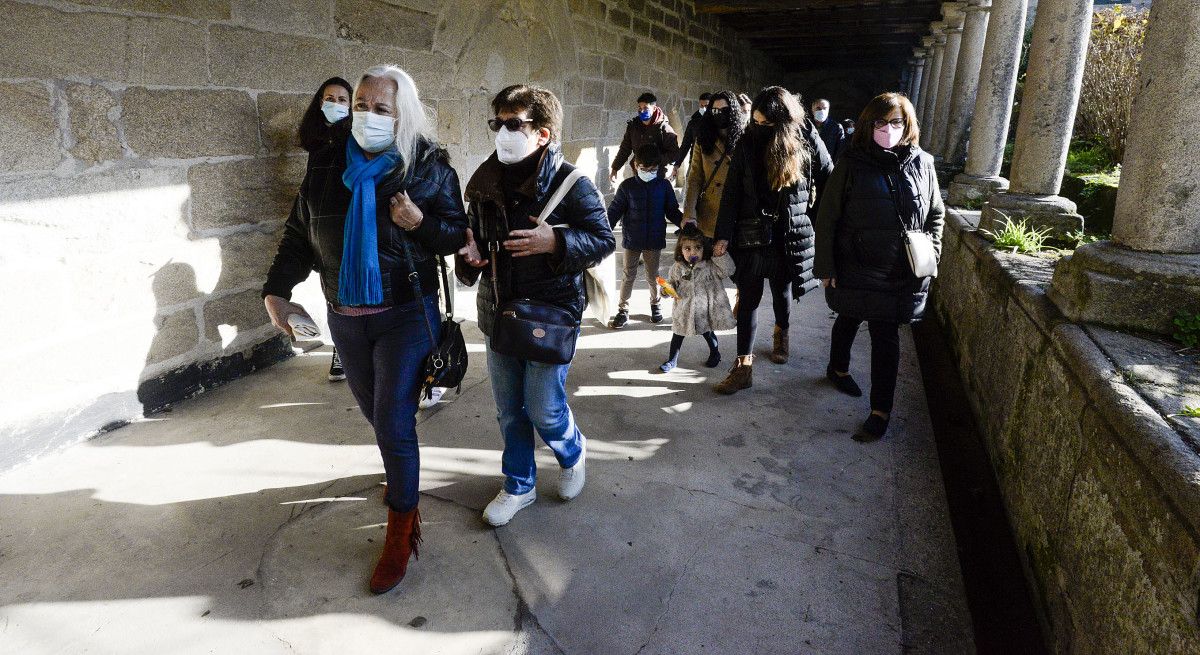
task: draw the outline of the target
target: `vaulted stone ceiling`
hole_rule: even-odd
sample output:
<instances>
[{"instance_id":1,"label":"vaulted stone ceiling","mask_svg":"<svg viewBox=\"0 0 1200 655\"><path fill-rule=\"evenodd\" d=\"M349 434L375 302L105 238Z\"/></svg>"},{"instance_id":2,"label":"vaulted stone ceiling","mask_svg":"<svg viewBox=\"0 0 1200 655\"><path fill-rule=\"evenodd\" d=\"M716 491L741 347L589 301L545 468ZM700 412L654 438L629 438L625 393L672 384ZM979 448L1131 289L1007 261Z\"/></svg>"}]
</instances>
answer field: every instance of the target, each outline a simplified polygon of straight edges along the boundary
<instances>
[{"instance_id":1,"label":"vaulted stone ceiling","mask_svg":"<svg viewBox=\"0 0 1200 655\"><path fill-rule=\"evenodd\" d=\"M802 71L820 68L859 68L878 65L894 65L910 56L912 47L921 46L920 37L928 32L929 23L940 19L941 2L937 0L696 0L697 13L713 14L756 47L772 55L787 71Z\"/></svg>"}]
</instances>

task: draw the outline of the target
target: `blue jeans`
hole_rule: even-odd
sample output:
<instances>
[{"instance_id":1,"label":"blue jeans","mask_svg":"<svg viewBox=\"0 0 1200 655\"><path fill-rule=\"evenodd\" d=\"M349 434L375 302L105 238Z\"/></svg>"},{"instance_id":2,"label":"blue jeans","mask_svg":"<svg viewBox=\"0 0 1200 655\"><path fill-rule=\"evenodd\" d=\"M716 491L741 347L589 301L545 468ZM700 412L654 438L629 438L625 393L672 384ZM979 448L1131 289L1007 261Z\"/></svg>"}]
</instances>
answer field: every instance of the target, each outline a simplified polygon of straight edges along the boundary
<instances>
[{"instance_id":1,"label":"blue jeans","mask_svg":"<svg viewBox=\"0 0 1200 655\"><path fill-rule=\"evenodd\" d=\"M495 352L487 345L488 365L497 412L497 417L504 440L502 471L506 477L504 489L511 494L523 494L535 487L536 475L534 429L553 452L560 466L567 468L574 466L581 456L584 438L576 425L573 414L568 405L565 383L571 365L549 365L520 359Z\"/></svg>"},{"instance_id":2,"label":"blue jeans","mask_svg":"<svg viewBox=\"0 0 1200 655\"><path fill-rule=\"evenodd\" d=\"M374 429L386 472L388 505L397 512L407 512L418 504L419 473L420 467L416 422L423 362L432 348L420 301L412 301L378 314L363 316L347 316L330 311L328 318L331 335L340 356L350 389L363 413ZM435 336L441 331L438 298L435 293L424 299Z\"/></svg>"}]
</instances>

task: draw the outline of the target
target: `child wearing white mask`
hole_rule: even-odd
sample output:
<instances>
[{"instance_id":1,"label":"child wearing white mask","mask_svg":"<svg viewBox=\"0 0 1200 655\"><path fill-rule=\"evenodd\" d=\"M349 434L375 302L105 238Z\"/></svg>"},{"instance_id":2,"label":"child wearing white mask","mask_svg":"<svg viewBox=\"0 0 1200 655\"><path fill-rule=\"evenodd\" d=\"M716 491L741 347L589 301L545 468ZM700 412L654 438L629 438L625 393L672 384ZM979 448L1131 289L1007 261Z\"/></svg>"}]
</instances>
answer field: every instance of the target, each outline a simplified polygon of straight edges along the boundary
<instances>
[{"instance_id":1,"label":"child wearing white mask","mask_svg":"<svg viewBox=\"0 0 1200 655\"><path fill-rule=\"evenodd\" d=\"M658 275L661 251L666 247L666 220L679 226L682 216L672 184L658 175L663 159L663 153L655 144L645 144L637 149L633 158L638 176L628 178L621 183L608 209L609 224L614 227L624 220L622 242L624 253L624 274L621 286L618 313L610 320L610 328L622 329L629 321L629 302L640 265L645 263L647 283L650 289L650 321L656 324L663 320L660 304L660 294L655 279Z\"/></svg>"}]
</instances>

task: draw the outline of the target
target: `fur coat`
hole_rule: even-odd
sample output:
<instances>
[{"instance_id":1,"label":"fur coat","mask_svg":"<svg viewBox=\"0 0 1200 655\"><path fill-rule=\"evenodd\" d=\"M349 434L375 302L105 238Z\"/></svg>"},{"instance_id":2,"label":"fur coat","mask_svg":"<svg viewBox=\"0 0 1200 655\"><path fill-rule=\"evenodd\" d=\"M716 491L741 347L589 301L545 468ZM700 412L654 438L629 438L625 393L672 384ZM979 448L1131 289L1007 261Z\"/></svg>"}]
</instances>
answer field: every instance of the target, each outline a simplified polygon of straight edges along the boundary
<instances>
[{"instance_id":1,"label":"fur coat","mask_svg":"<svg viewBox=\"0 0 1200 655\"><path fill-rule=\"evenodd\" d=\"M674 334L685 336L697 336L709 331L728 330L736 327L736 321L722 280L730 276L734 268L732 258L726 255L697 263L693 268L678 260L672 265L667 278L676 291L679 297L675 299L672 315L672 330Z\"/></svg>"}]
</instances>

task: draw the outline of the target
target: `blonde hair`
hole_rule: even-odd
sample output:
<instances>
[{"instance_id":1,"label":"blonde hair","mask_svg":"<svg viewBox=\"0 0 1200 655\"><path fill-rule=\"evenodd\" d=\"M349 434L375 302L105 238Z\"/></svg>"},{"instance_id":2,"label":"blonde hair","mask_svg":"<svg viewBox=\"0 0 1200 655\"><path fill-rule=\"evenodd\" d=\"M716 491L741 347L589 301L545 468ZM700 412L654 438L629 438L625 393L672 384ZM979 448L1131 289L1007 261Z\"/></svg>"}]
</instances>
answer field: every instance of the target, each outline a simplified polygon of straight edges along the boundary
<instances>
[{"instance_id":1,"label":"blonde hair","mask_svg":"<svg viewBox=\"0 0 1200 655\"><path fill-rule=\"evenodd\" d=\"M400 169L403 173L413 164L422 141L436 144L436 131L427 109L420 100L418 90L411 76L394 64L371 66L360 77L359 84L369 78L385 78L394 82L396 86L394 105L396 109L396 136L393 148L401 157Z\"/></svg>"}]
</instances>

